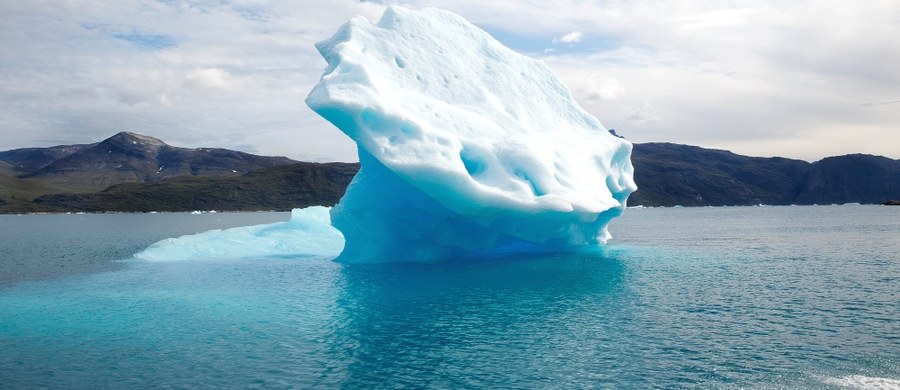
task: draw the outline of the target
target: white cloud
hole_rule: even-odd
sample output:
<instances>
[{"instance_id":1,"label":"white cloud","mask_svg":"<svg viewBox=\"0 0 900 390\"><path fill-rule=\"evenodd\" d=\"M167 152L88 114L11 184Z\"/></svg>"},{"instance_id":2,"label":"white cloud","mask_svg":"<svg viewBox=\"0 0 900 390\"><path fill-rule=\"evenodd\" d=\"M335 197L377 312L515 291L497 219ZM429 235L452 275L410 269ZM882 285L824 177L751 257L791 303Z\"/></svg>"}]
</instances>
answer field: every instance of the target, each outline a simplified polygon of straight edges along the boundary
<instances>
[{"instance_id":1,"label":"white cloud","mask_svg":"<svg viewBox=\"0 0 900 390\"><path fill-rule=\"evenodd\" d=\"M558 38L558 42L565 43L575 43L580 42L584 35L581 31L572 31Z\"/></svg>"},{"instance_id":2,"label":"white cloud","mask_svg":"<svg viewBox=\"0 0 900 390\"><path fill-rule=\"evenodd\" d=\"M640 107L631 109L627 116L627 121L631 126L640 127L650 126L659 122L660 118L656 115L655 110L649 102L644 102Z\"/></svg>"},{"instance_id":3,"label":"white cloud","mask_svg":"<svg viewBox=\"0 0 900 390\"><path fill-rule=\"evenodd\" d=\"M896 103L898 97L900 50L893 37L900 36L900 3L893 1L806 0L787 2L737 0L559 1L399 0L390 2L413 8L436 6L450 9L498 36L505 43L542 59L559 75L591 113L635 142L668 141L731 149L740 153L817 159L830 154L864 152L900 158L900 141L891 135L900 119ZM265 0L160 2L147 0L124 0L115 2L0 2L0 81L0 149L95 141L126 127L184 146L253 147L256 152L299 158L355 160L354 144L302 103L326 65L312 46L357 14L377 21L385 5L351 0ZM543 52L550 41L564 44Z\"/></svg>"},{"instance_id":4,"label":"white cloud","mask_svg":"<svg viewBox=\"0 0 900 390\"><path fill-rule=\"evenodd\" d=\"M191 90L196 91L216 90L225 91L231 90L235 85L231 75L225 70L218 68L198 68L189 73L185 78L184 85Z\"/></svg>"},{"instance_id":5,"label":"white cloud","mask_svg":"<svg viewBox=\"0 0 900 390\"><path fill-rule=\"evenodd\" d=\"M591 103L601 100L615 100L619 98L619 94L624 92L624 88L618 80L614 78L605 78L601 79L596 73L591 73L582 83L582 87L576 90L576 94L581 94L586 102Z\"/></svg>"},{"instance_id":6,"label":"white cloud","mask_svg":"<svg viewBox=\"0 0 900 390\"><path fill-rule=\"evenodd\" d=\"M737 9L721 9L712 11L683 15L673 17L667 20L675 24L677 29L684 31L691 30L708 30L726 28L736 28L740 27L748 22L752 16L757 11L753 9L741 8Z\"/></svg>"}]
</instances>

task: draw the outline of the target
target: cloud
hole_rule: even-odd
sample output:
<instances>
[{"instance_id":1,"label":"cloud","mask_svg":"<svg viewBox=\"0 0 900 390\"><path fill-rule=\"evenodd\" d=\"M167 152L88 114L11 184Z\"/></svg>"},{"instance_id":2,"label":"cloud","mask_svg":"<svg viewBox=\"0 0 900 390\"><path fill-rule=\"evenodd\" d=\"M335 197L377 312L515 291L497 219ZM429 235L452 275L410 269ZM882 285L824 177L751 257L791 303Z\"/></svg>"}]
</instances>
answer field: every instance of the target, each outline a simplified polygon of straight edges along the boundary
<instances>
[{"instance_id":1,"label":"cloud","mask_svg":"<svg viewBox=\"0 0 900 390\"><path fill-rule=\"evenodd\" d=\"M695 30L710 30L726 28L738 28L750 21L756 10L745 8L739 8L735 9L722 9L706 12L694 13L672 17L667 20L677 25L677 29L682 31Z\"/></svg>"},{"instance_id":2,"label":"cloud","mask_svg":"<svg viewBox=\"0 0 900 390\"><path fill-rule=\"evenodd\" d=\"M867 107L879 106L896 104L900 104L900 100L894 100L894 101L874 102L868 102L863 104L862 106Z\"/></svg>"},{"instance_id":3,"label":"cloud","mask_svg":"<svg viewBox=\"0 0 900 390\"><path fill-rule=\"evenodd\" d=\"M235 85L231 75L225 70L218 68L200 68L192 71L185 78L184 85L189 89L193 91L207 91L212 90L227 91L233 88Z\"/></svg>"},{"instance_id":4,"label":"cloud","mask_svg":"<svg viewBox=\"0 0 900 390\"><path fill-rule=\"evenodd\" d=\"M884 66L900 59L900 47L891 44L889 37L900 33L900 28L889 20L900 11L900 5L880 1L867 8L833 0L823 9L808 2L756 5L749 2L731 10L725 2L703 7L688 1L670 5L653 2L657 9L636 4L617 3L618 10L606 10L629 15L633 26L614 26L604 34L590 33L619 42L615 48L587 53L552 53L543 59L572 86L583 84L587 74L618 80L622 88L617 99L598 103L588 88L572 88L579 100L608 127L614 127L635 142L664 141L696 144L734 150L741 153L764 156L778 155L813 160L835 153L873 153L900 159L900 142L868 143L859 140L885 139L883 135L900 117L900 112L862 105L866 102L895 102L897 92L888 86L900 84L900 75ZM641 116L632 115L645 102L649 102L658 121L652 126L639 126Z\"/></svg>"},{"instance_id":5,"label":"cloud","mask_svg":"<svg viewBox=\"0 0 900 390\"><path fill-rule=\"evenodd\" d=\"M657 116L653 107L649 102L644 102L639 108L629 110L630 112L627 116L627 120L630 125L634 127L643 127L652 125L659 122L660 118Z\"/></svg>"},{"instance_id":6,"label":"cloud","mask_svg":"<svg viewBox=\"0 0 900 390\"><path fill-rule=\"evenodd\" d=\"M259 153L322 160L355 160L354 144L303 105L303 100L326 66L313 46L356 14L377 20L387 3L410 7L439 6L458 13L515 49L540 59L562 78L585 109L635 142L668 141L729 149L746 154L818 159L828 154L864 152L900 158L900 145L891 135L900 121L895 85L900 85L900 48L893 39L900 35L900 2L875 0L862 5L843 0L777 2L668 0L590 2L570 0L552 2L400 0L376 2L349 0L290 0L174 1L124 0L113 2L0 2L4 28L0 30L0 144L5 148L41 146L41 142L94 142L127 127L181 146L252 147Z\"/></svg>"},{"instance_id":7,"label":"cloud","mask_svg":"<svg viewBox=\"0 0 900 390\"><path fill-rule=\"evenodd\" d=\"M162 35L131 33L124 34L114 34L113 37L130 42L142 48L150 50L161 50L175 46L177 42L173 37Z\"/></svg>"},{"instance_id":8,"label":"cloud","mask_svg":"<svg viewBox=\"0 0 900 390\"><path fill-rule=\"evenodd\" d=\"M601 100L606 101L618 99L620 93L624 92L624 88L618 80L614 78L603 78L592 72L581 84L582 85L577 91L584 99L587 103L593 103Z\"/></svg>"},{"instance_id":9,"label":"cloud","mask_svg":"<svg viewBox=\"0 0 900 390\"><path fill-rule=\"evenodd\" d=\"M560 37L559 37L557 41L563 43L575 43L580 42L584 35L581 31L572 31Z\"/></svg>"},{"instance_id":10,"label":"cloud","mask_svg":"<svg viewBox=\"0 0 900 390\"><path fill-rule=\"evenodd\" d=\"M155 103L163 104L165 100L164 94L161 93L148 88L144 88L137 86L130 85L121 87L115 92L115 99L119 102L128 105L148 104Z\"/></svg>"}]
</instances>

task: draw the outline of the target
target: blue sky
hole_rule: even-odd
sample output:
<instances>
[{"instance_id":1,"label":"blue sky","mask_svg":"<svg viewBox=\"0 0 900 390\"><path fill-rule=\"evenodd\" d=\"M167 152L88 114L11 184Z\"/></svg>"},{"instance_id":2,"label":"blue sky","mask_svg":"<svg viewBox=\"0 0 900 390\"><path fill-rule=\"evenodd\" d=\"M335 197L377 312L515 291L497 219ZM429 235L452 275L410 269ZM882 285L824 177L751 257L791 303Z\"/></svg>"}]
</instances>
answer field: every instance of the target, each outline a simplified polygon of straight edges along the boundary
<instances>
[{"instance_id":1,"label":"blue sky","mask_svg":"<svg viewBox=\"0 0 900 390\"><path fill-rule=\"evenodd\" d=\"M316 161L355 160L354 144L306 107L303 100L326 66L312 44L326 38L351 17L360 14L376 22L388 3L415 9L431 5L459 13L513 49L544 61L564 81L584 108L634 142L661 141L692 144L758 156L783 156L813 161L832 154L867 153L900 158L900 73L895 70L900 61L900 2L894 1L639 1L405 1L303 0L167 1L123 0L113 1L0 2L0 149L95 142L123 130L139 132L184 147L222 147Z\"/></svg>"}]
</instances>

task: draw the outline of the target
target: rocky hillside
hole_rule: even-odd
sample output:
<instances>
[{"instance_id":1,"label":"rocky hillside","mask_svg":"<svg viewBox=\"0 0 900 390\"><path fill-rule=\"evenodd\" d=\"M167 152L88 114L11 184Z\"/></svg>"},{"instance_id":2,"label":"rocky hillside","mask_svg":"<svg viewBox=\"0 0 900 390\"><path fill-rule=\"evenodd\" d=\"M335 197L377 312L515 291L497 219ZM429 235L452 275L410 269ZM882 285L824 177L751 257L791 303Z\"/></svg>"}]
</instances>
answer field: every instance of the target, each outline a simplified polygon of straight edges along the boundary
<instances>
[{"instance_id":1,"label":"rocky hillside","mask_svg":"<svg viewBox=\"0 0 900 390\"><path fill-rule=\"evenodd\" d=\"M191 205L220 204L226 209L291 209L284 198L305 191L321 195L321 202L332 202L334 186L340 187L340 194L350 180L343 177L343 168L326 165L308 164L296 169L313 172L324 171L323 175L334 183L297 181L298 186L312 185L305 190L284 190L266 176L255 176L256 172L271 169L270 175L280 176L284 180L294 180L296 171L282 171L277 168L299 163L284 157L266 157L226 149L206 148L191 149L171 146L156 138L128 132L121 132L103 141L91 144L19 149L0 152L0 213L55 211L114 211L187 210L197 209ZM224 203L210 200L213 192L201 184L227 186L230 179L239 190L241 184L247 188L245 193ZM274 195L266 200L251 199L253 192L268 191L281 194L281 200L276 201ZM157 195L141 201L137 196L155 191ZM177 196L191 198L190 202L176 200ZM298 204L311 201L298 197ZM232 195L242 191L232 190Z\"/></svg>"},{"instance_id":2,"label":"rocky hillside","mask_svg":"<svg viewBox=\"0 0 900 390\"><path fill-rule=\"evenodd\" d=\"M882 203L888 200L900 200L900 161L877 156L857 154L837 157L830 157L811 164L802 187L794 200L796 204L809 204L816 203L821 204L854 202L863 203Z\"/></svg>"},{"instance_id":3,"label":"rocky hillside","mask_svg":"<svg viewBox=\"0 0 900 390\"><path fill-rule=\"evenodd\" d=\"M93 212L113 211L120 212L177 211L198 210L221 210L242 211L275 210L285 211L294 208L321 205L331 206L337 203L359 168L358 164L348 163L328 163L322 164L303 162L289 164L257 170L238 177L185 176L147 183L129 183L116 185L97 193L43 195L36 198L33 202L40 209Z\"/></svg>"},{"instance_id":4,"label":"rocky hillside","mask_svg":"<svg viewBox=\"0 0 900 390\"><path fill-rule=\"evenodd\" d=\"M665 143L634 144L632 159L635 170L635 180L639 188L629 199L629 205L662 206L690 206L818 204L841 204L850 202L876 204L900 199L900 161L878 156L856 154L827 158L813 163L783 158L765 158L741 156L728 151Z\"/></svg>"},{"instance_id":5,"label":"rocky hillside","mask_svg":"<svg viewBox=\"0 0 900 390\"><path fill-rule=\"evenodd\" d=\"M122 132L96 144L63 146L40 149L20 149L0 153L0 161L4 161L21 178L62 188L72 192L96 192L117 184L152 182L180 176L239 176L258 169L287 164L294 161L283 157L265 157L223 149L212 149L208 148L192 149L173 147L155 138L128 132Z\"/></svg>"},{"instance_id":6,"label":"rocky hillside","mask_svg":"<svg viewBox=\"0 0 900 390\"><path fill-rule=\"evenodd\" d=\"M809 166L807 162L782 158L762 158L737 155L727 151L701 148L693 146L664 143L635 144L632 159L635 170L635 180L639 188L628 201L633 205L660 206L682 205L687 206L777 204L791 204L801 186Z\"/></svg>"},{"instance_id":7,"label":"rocky hillside","mask_svg":"<svg viewBox=\"0 0 900 390\"><path fill-rule=\"evenodd\" d=\"M360 166L354 163L315 164L298 162L282 157L265 157L223 149L192 149L173 147L155 138L125 132L95 144L19 149L0 152L0 213L84 211L90 212L109 211L280 210L313 205L334 205ZM638 190L629 198L629 205L662 206L682 206L785 204L881 203L900 199L900 161L877 156L857 155L831 157L812 163L793 159L748 157L726 151L667 143L635 144L632 158Z\"/></svg>"}]
</instances>

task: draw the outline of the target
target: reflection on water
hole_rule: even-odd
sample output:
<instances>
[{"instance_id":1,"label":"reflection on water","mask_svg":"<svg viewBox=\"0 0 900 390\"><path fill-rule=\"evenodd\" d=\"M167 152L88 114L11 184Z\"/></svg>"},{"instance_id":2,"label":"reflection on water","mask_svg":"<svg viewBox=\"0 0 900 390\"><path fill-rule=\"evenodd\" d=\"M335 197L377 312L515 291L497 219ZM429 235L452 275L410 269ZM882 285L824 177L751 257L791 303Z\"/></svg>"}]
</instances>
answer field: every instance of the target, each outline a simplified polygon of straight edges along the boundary
<instances>
[{"instance_id":1,"label":"reflection on water","mask_svg":"<svg viewBox=\"0 0 900 390\"><path fill-rule=\"evenodd\" d=\"M527 386L564 383L598 352L597 348L616 348L602 342L618 338L623 324L608 320L626 307L628 291L623 286L623 266L617 259L590 254L581 254L494 260L476 263L430 265L406 264L345 266L342 271L343 288L337 306L348 323L333 334L331 344L346 347L333 351L339 359L351 357L343 384L363 388L383 384L390 386L482 387L500 384ZM611 359L609 369L619 363Z\"/></svg>"},{"instance_id":2,"label":"reflection on water","mask_svg":"<svg viewBox=\"0 0 900 390\"><path fill-rule=\"evenodd\" d=\"M374 387L759 388L814 389L893 384L900 380L900 256L900 208L847 207L688 209L632 210L613 224L614 243L596 252L542 255L427 265L413 263L344 265L320 258L278 258L160 263L131 261L112 271L13 284L0 289L0 387L17 388L365 388ZM117 252L160 235L173 216L157 215L108 220L92 215L91 223L135 227L113 244L88 240L71 248L81 260L112 246ZM62 244L89 235L73 221L66 229L47 228ZM4 232L10 243L35 242L13 237L37 234L20 229ZM58 267L68 256L57 252L38 267ZM16 258L30 265L42 259Z\"/></svg>"}]
</instances>

